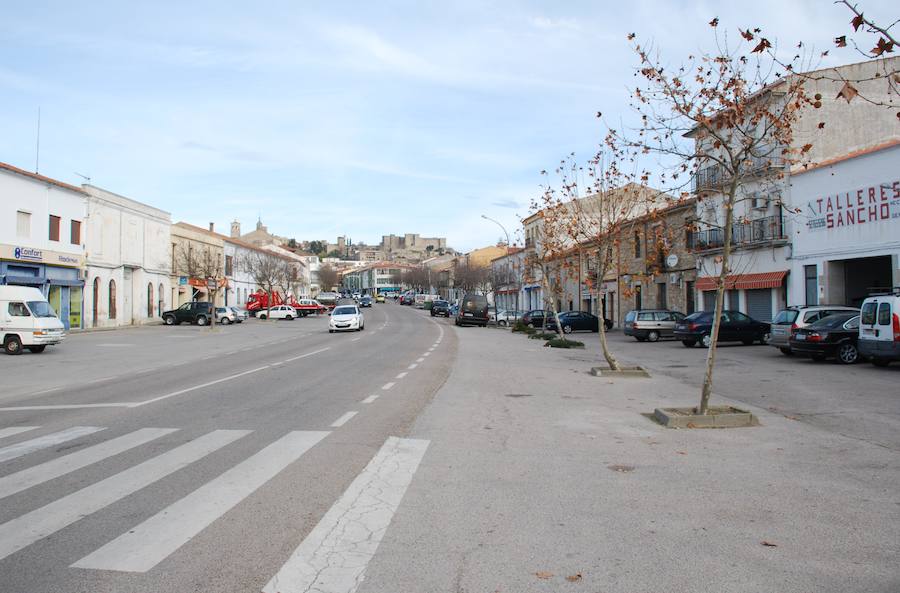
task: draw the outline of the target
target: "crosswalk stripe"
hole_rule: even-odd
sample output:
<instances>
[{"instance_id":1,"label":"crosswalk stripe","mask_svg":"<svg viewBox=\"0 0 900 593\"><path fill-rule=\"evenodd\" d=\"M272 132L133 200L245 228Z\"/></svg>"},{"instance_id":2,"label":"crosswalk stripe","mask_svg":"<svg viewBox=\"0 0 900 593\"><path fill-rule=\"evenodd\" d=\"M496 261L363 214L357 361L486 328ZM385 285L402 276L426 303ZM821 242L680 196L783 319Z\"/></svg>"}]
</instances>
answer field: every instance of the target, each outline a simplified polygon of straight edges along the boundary
<instances>
[{"instance_id":1,"label":"crosswalk stripe","mask_svg":"<svg viewBox=\"0 0 900 593\"><path fill-rule=\"evenodd\" d=\"M0 449L0 463L12 459L43 449L106 429L103 427L81 426L76 426L59 432L46 435L11 445L4 448Z\"/></svg>"},{"instance_id":2,"label":"crosswalk stripe","mask_svg":"<svg viewBox=\"0 0 900 593\"><path fill-rule=\"evenodd\" d=\"M362 581L368 563L374 555L396 511L429 444L428 440L406 439L390 437L371 461L263 589L263 593L292 593L304 591L316 591L320 593L354 593Z\"/></svg>"},{"instance_id":3,"label":"crosswalk stripe","mask_svg":"<svg viewBox=\"0 0 900 593\"><path fill-rule=\"evenodd\" d=\"M19 426L17 427L9 427L0 429L0 439L18 434L39 428L35 426Z\"/></svg>"},{"instance_id":4,"label":"crosswalk stripe","mask_svg":"<svg viewBox=\"0 0 900 593\"><path fill-rule=\"evenodd\" d=\"M144 428L133 432L87 448L26 469L16 473L0 478L0 499L22 491L26 489L72 472L151 441L158 438L176 431L178 429Z\"/></svg>"},{"instance_id":5,"label":"crosswalk stripe","mask_svg":"<svg viewBox=\"0 0 900 593\"><path fill-rule=\"evenodd\" d=\"M216 430L94 484L84 488L24 515L0 525L0 560L33 543L133 493L248 434L250 430Z\"/></svg>"},{"instance_id":6,"label":"crosswalk stripe","mask_svg":"<svg viewBox=\"0 0 900 593\"><path fill-rule=\"evenodd\" d=\"M280 472L330 433L326 431L294 431L277 440L247 459L145 521L72 565L78 568L109 570L129 572L146 572L170 555L213 522Z\"/></svg>"}]
</instances>

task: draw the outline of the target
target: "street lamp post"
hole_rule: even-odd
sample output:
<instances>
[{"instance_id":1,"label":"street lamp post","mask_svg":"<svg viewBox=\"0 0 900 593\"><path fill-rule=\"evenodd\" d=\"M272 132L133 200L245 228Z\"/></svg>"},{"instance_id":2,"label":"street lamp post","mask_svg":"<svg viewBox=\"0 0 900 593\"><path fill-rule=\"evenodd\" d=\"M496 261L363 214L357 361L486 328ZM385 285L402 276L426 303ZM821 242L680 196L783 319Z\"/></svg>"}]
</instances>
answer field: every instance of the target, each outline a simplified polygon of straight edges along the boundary
<instances>
[{"instance_id":1,"label":"street lamp post","mask_svg":"<svg viewBox=\"0 0 900 593\"><path fill-rule=\"evenodd\" d=\"M504 233L506 237L507 254L505 259L506 259L507 274L506 279L508 284L510 280L510 249L511 245L509 235L504 226L498 221L483 214L482 213L481 217L498 225ZM516 286L515 305L516 312L518 311L519 303L519 294L518 286ZM499 325L499 319L497 321Z\"/></svg>"}]
</instances>

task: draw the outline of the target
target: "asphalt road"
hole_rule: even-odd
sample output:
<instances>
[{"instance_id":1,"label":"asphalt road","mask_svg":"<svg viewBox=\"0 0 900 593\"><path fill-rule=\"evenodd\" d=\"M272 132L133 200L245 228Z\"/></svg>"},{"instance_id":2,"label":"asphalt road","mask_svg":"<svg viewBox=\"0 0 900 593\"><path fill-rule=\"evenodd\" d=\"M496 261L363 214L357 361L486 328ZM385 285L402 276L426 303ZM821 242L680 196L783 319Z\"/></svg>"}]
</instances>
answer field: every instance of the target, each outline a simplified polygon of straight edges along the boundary
<instances>
[{"instance_id":1,"label":"asphalt road","mask_svg":"<svg viewBox=\"0 0 900 593\"><path fill-rule=\"evenodd\" d=\"M272 322L251 321L214 330L187 326L146 328L70 336L65 344L42 353L0 358L4 386L0 401L0 590L4 592L144 592L183 591L232 592L305 590L310 574L351 582L360 575L328 565L344 545L357 554L370 546L397 504L428 443L404 439L409 427L449 374L457 343L452 332L418 313L387 303L366 311L365 331L329 335L326 317ZM304 565L290 561L301 542L322 552ZM346 531L349 516L360 537L333 542L327 535ZM346 503L341 514L334 510L337 501Z\"/></svg>"}]
</instances>

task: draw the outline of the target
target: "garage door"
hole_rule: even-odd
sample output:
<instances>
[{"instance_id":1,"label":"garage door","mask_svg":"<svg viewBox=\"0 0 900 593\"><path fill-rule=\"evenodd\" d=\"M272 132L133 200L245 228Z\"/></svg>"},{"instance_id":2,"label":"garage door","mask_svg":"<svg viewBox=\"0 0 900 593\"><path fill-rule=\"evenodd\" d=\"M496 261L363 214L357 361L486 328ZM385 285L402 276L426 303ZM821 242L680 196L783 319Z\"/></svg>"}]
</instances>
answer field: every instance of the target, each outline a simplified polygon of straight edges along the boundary
<instances>
[{"instance_id":1,"label":"garage door","mask_svg":"<svg viewBox=\"0 0 900 593\"><path fill-rule=\"evenodd\" d=\"M746 291L747 307L747 314L755 320L769 322L772 320L772 300L771 289L754 289Z\"/></svg>"}]
</instances>

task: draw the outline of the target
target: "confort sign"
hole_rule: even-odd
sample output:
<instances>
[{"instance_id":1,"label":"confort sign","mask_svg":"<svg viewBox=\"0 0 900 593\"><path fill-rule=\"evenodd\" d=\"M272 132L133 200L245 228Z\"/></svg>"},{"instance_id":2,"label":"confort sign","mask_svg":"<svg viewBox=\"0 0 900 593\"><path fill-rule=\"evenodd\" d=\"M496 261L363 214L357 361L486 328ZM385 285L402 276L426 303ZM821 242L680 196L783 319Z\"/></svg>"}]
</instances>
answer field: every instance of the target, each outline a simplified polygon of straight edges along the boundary
<instances>
[{"instance_id":1,"label":"confort sign","mask_svg":"<svg viewBox=\"0 0 900 593\"><path fill-rule=\"evenodd\" d=\"M21 246L9 245L0 244L0 260L17 261L25 263L37 263L51 265L70 267L81 267L83 264L83 256Z\"/></svg>"},{"instance_id":2,"label":"confort sign","mask_svg":"<svg viewBox=\"0 0 900 593\"><path fill-rule=\"evenodd\" d=\"M900 220L900 180L817 198L809 201L805 213L808 217L807 228L811 231L821 231L844 227L874 223L891 219Z\"/></svg>"}]
</instances>

